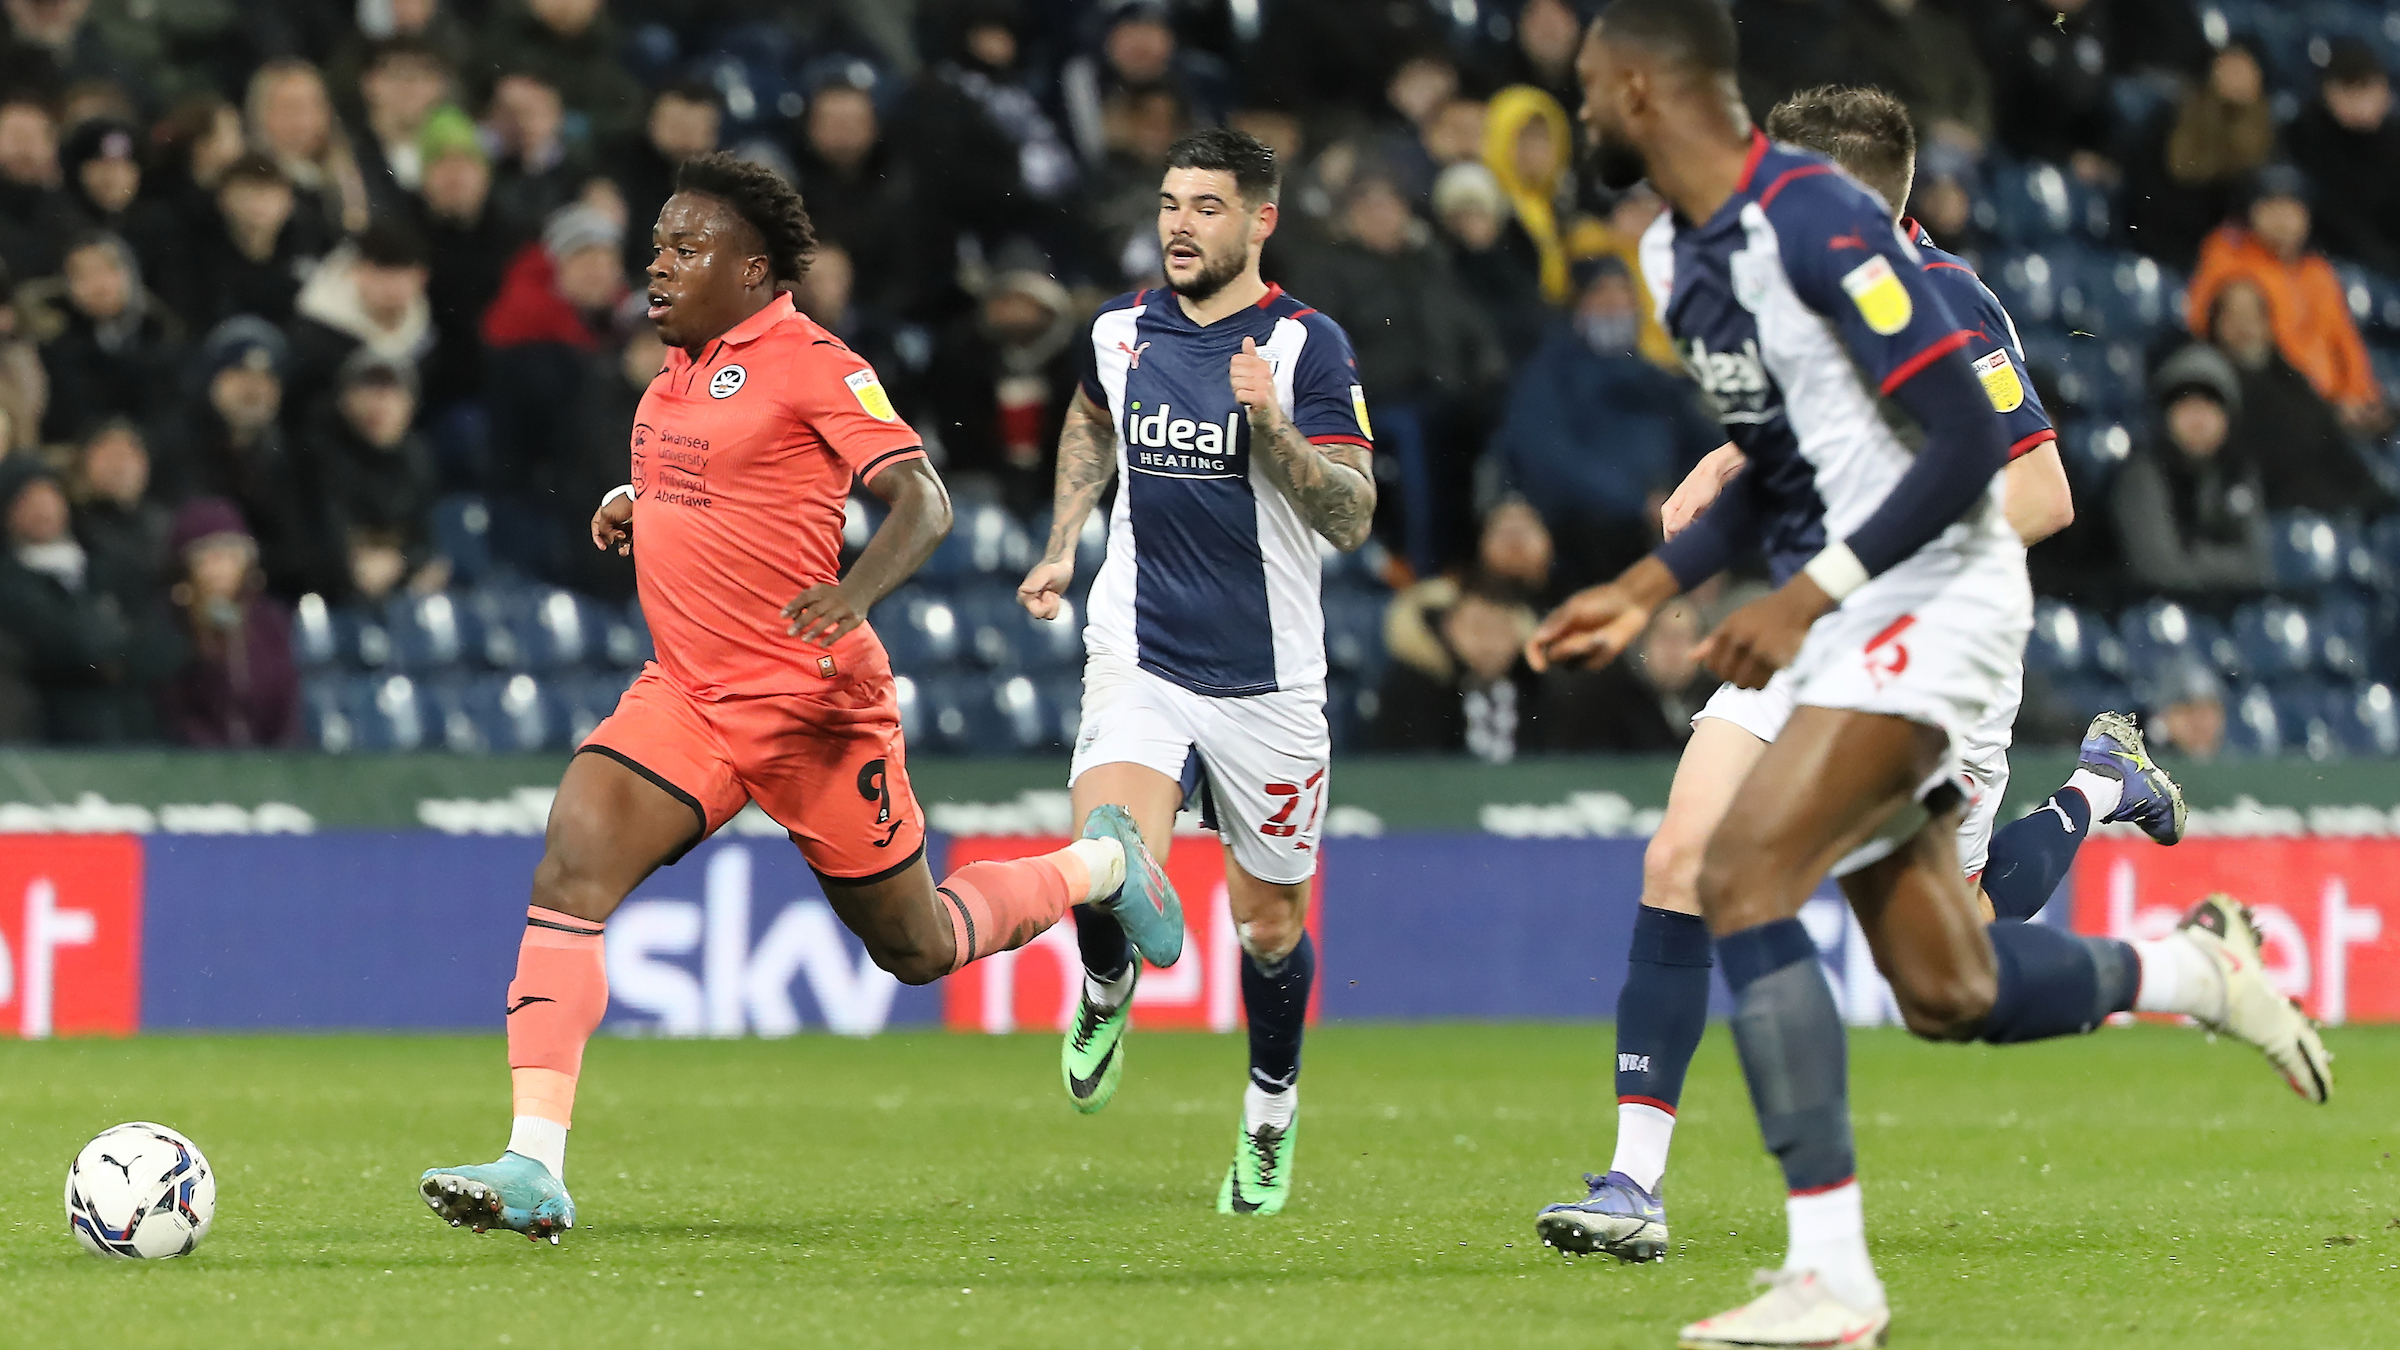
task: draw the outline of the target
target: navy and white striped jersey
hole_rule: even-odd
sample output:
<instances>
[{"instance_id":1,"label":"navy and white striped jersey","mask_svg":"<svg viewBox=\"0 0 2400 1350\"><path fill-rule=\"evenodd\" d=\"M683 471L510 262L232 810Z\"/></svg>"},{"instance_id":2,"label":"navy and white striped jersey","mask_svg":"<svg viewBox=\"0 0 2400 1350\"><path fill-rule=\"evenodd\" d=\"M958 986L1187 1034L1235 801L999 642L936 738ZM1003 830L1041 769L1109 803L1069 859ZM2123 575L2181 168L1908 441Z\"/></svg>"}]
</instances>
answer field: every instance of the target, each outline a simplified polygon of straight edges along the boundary
<instances>
[{"instance_id":1,"label":"navy and white striped jersey","mask_svg":"<svg viewBox=\"0 0 2400 1350\"><path fill-rule=\"evenodd\" d=\"M2023 348L2012 319L1998 299L1963 259L1936 246L1928 233L1915 220L1903 218L1900 233L1915 244L1923 258L1927 279L1947 302L1954 317L1974 332L1964 350L2006 431L2011 461L2056 438L2056 432L2025 370Z\"/></svg>"},{"instance_id":2,"label":"navy and white striped jersey","mask_svg":"<svg viewBox=\"0 0 2400 1350\"><path fill-rule=\"evenodd\" d=\"M1755 134L1748 164L1734 195L1708 220L1697 225L1663 213L1641 240L1641 261L1661 320L1748 466L1736 483L1752 497L1774 580L1781 585L1831 541L1848 540L1876 511L1911 465L1923 432L1889 397L1911 377L1954 352L1990 346L1972 319L1962 321L1925 269L1923 249L1897 228L1882 200L1820 155ZM1998 476L1973 507L1918 552L1975 552L2015 544L1999 508Z\"/></svg>"},{"instance_id":3,"label":"navy and white striped jersey","mask_svg":"<svg viewBox=\"0 0 2400 1350\"><path fill-rule=\"evenodd\" d=\"M1350 342L1334 321L1273 287L1257 305L1203 327L1192 322L1170 290L1153 289L1113 299L1095 315L1084 357L1083 391L1109 413L1118 433L1120 485L1111 519L1107 555L1089 596L1086 650L1127 660L1188 689L1209 696L1244 696L1321 684L1326 674L1317 535L1250 456L1248 419L1232 392L1229 365L1247 336L1273 368L1282 411L1314 444L1371 444L1370 424Z\"/></svg>"}]
</instances>

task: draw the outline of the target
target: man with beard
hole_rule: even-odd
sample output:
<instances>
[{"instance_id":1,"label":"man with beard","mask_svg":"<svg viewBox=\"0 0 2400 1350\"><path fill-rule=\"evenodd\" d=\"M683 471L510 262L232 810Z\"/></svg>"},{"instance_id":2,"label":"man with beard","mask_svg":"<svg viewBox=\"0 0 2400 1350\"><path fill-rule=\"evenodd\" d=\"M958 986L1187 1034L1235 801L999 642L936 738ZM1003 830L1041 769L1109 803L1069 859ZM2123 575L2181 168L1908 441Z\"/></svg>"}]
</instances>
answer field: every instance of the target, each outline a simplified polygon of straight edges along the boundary
<instances>
[{"instance_id":1,"label":"man with beard","mask_svg":"<svg viewBox=\"0 0 2400 1350\"><path fill-rule=\"evenodd\" d=\"M1837 876L1910 1030L1929 1039L2012 1043L2086 1032L2120 1010L2198 1015L2260 1045L2310 1100L2324 1100L2331 1077L2316 1031L2261 978L2254 927L2235 903L2214 897L2200 907L2205 933L2137 945L2020 923L1979 924L1957 851L1966 742L2007 690L2032 617L2021 542L2006 520L1998 482L2010 445L1965 350L1974 340L1927 277L1920 246L1896 228L1885 203L1823 156L1766 140L1738 99L1734 26L1716 0L1614 0L1593 27L1578 61L1598 175L1614 190L1646 178L1671 207L1643 237L1641 262L1661 317L1748 463L1705 514L1614 581L1571 597L1528 644L1534 664L1607 661L1628 647L1665 600L1714 576L1744 547L1764 545L1779 588L1728 616L1695 654L1737 688L1787 694L1794 709L1738 786L1706 846L1697 884L1700 909L1734 998L1733 1035L1764 1138L1786 1181L1789 1249L1763 1296L1681 1330L1684 1347L1881 1345L1891 1316L1869 1253L1848 1109L1845 1029L1799 909L1827 873Z\"/></svg>"},{"instance_id":2,"label":"man with beard","mask_svg":"<svg viewBox=\"0 0 2400 1350\"><path fill-rule=\"evenodd\" d=\"M1279 167L1270 148L1243 132L1211 128L1169 148L1156 221L1168 286L1116 298L1102 307L1080 352L1085 372L1060 437L1052 529L1045 555L1021 583L1019 599L1038 619L1061 617L1077 538L1110 479L1123 474L1111 516L1108 552L1089 597L1082 722L1069 775L1075 813L1127 809L1154 856L1167 854L1178 809L1192 792L1225 846L1228 900L1244 954L1240 975L1251 1058L1236 1154L1217 1196L1221 1214L1277 1214L1290 1196L1301 1035L1316 959L1304 925L1325 801L1329 752L1317 536L1349 551L1366 541L1376 500L1366 403L1348 338L1335 322L1259 277L1259 251L1278 224ZM1137 966L1125 932L1109 915L1086 905L1075 910L1085 978L1061 1058L1067 1091L1078 1111L1100 1111L1118 1086Z\"/></svg>"}]
</instances>

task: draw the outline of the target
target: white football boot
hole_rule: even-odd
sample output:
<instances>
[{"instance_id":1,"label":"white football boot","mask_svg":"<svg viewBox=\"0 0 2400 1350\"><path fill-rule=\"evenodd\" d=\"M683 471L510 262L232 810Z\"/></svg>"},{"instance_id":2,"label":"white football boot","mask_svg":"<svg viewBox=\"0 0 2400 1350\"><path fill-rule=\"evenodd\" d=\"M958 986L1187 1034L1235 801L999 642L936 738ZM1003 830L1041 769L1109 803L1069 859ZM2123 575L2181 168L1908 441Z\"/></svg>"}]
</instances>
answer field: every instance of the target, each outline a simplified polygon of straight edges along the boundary
<instances>
[{"instance_id":1,"label":"white football boot","mask_svg":"<svg viewBox=\"0 0 2400 1350\"><path fill-rule=\"evenodd\" d=\"M1744 1305L1682 1328L1678 1344L1685 1350L1756 1350L1770 1346L1779 1350L1806 1347L1854 1348L1883 1346L1890 1321L1889 1307L1854 1308L1834 1295L1812 1270L1759 1271L1754 1274L1754 1282L1768 1285L1768 1291Z\"/></svg>"},{"instance_id":2,"label":"white football boot","mask_svg":"<svg viewBox=\"0 0 2400 1350\"><path fill-rule=\"evenodd\" d=\"M2314 1104L2328 1101L2332 1081L2331 1058L2314 1023L2268 981L2261 956L2259 932L2249 909L2229 896L2219 893L2204 898L2189 911L2176 931L2208 954L2223 976L2224 1014L2221 1019L2197 1018L2205 1027L2256 1045L2299 1095Z\"/></svg>"}]
</instances>

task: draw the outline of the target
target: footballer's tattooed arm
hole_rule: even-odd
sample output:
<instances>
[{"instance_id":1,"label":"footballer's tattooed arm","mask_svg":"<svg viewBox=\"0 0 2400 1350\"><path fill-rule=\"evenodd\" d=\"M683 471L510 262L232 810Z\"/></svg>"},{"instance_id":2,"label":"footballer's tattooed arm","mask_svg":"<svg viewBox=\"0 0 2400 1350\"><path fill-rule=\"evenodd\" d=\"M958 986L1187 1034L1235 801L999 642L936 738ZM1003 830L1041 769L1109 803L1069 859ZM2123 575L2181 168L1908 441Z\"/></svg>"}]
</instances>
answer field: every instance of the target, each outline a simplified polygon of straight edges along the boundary
<instances>
[{"instance_id":1,"label":"footballer's tattooed arm","mask_svg":"<svg viewBox=\"0 0 2400 1350\"><path fill-rule=\"evenodd\" d=\"M1344 552L1357 549L1368 538L1377 498L1368 449L1343 443L1321 447L1309 441L1284 414L1276 395L1273 369L1246 337L1241 352L1233 357L1229 371L1234 394L1246 409L1254 458L1311 527Z\"/></svg>"},{"instance_id":2,"label":"footballer's tattooed arm","mask_svg":"<svg viewBox=\"0 0 2400 1350\"><path fill-rule=\"evenodd\" d=\"M1049 619L1059 615L1062 595L1073 578L1075 545L1086 519L1115 473L1118 435L1108 415L1079 387L1067 412L1060 436L1054 494L1053 524L1044 555L1019 586L1019 602L1037 618Z\"/></svg>"},{"instance_id":3,"label":"footballer's tattooed arm","mask_svg":"<svg viewBox=\"0 0 2400 1350\"><path fill-rule=\"evenodd\" d=\"M1344 552L1355 550L1368 539L1377 498L1368 449L1348 444L1319 446L1310 442L1272 403L1248 410L1253 447L1266 450L1260 461L1267 475L1298 509L1311 527Z\"/></svg>"}]
</instances>

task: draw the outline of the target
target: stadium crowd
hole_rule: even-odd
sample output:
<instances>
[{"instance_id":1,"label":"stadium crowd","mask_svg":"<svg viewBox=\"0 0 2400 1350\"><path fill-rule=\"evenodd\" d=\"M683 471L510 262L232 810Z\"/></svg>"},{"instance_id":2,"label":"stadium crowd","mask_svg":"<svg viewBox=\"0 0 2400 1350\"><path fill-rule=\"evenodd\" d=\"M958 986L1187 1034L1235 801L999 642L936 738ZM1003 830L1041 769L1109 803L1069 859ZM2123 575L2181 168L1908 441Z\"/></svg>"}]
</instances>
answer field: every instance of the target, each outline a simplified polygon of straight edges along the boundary
<instances>
[{"instance_id":1,"label":"stadium crowd","mask_svg":"<svg viewBox=\"0 0 2400 1350\"><path fill-rule=\"evenodd\" d=\"M1611 200L1574 172L1574 55L1593 0L423 0L192 2L0 0L0 508L0 740L486 750L565 745L608 708L647 649L627 565L588 546L592 504L624 477L632 410L661 357L639 300L650 226L681 160L722 147L775 166L803 189L821 244L797 303L874 362L960 499L959 528L921 579L875 616L903 676L912 746L931 752L1041 752L1072 740L1079 644L1016 613L1009 592L1045 528L1052 456L1089 311L1106 295L1156 284L1155 191L1166 147L1192 126L1230 122L1275 146L1288 174L1267 273L1349 331L1372 406L1384 502L1369 553L1326 563L1332 706L1339 745L1479 754L1672 749L1712 683L1689 653L1739 579L1663 612L1635 658L1610 671L1535 676L1516 654L1539 609L1647 550L1665 494L1720 437L1653 318L1634 243L1659 206L1644 190ZM2020 739L2072 739L2099 706L2144 708L2183 753L2400 753L2394 576L2400 567L2400 122L2391 103L2400 7L2342 0L1736 0L1752 112L1817 83L1875 83L1907 101L1923 141L1912 211L1944 246L1973 258L2014 314L2077 490L2076 523L2031 555L2042 603Z\"/></svg>"}]
</instances>

